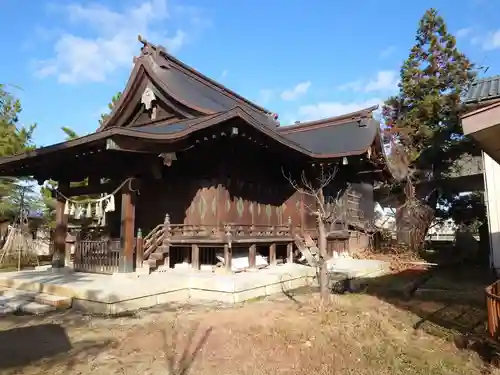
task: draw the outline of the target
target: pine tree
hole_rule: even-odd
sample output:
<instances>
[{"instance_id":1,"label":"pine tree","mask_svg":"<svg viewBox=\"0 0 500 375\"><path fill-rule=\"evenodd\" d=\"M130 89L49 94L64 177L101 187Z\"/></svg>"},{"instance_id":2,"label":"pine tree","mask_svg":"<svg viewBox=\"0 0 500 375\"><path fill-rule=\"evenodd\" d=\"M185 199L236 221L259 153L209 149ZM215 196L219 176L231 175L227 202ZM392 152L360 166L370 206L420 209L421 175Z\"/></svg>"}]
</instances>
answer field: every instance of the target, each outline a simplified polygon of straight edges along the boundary
<instances>
[{"instance_id":1,"label":"pine tree","mask_svg":"<svg viewBox=\"0 0 500 375\"><path fill-rule=\"evenodd\" d=\"M0 157L8 156L29 150L34 148L32 141L32 136L37 124L26 127L19 124L19 115L22 110L20 100L8 92L5 85L0 84ZM15 198L18 194L23 185L29 185L26 180L23 184L21 179L14 178L2 177L0 180L0 216L6 218L11 218L17 215L18 209Z\"/></svg>"},{"instance_id":2,"label":"pine tree","mask_svg":"<svg viewBox=\"0 0 500 375\"><path fill-rule=\"evenodd\" d=\"M66 135L66 141L75 139L79 137L77 133L70 128L68 127L64 127L64 125L61 129Z\"/></svg>"},{"instance_id":3,"label":"pine tree","mask_svg":"<svg viewBox=\"0 0 500 375\"><path fill-rule=\"evenodd\" d=\"M108 104L109 111L110 112L101 114L101 117L99 121L100 126L101 126L105 123L114 107L120 98L121 96L121 92L117 92L112 98L111 102L109 103Z\"/></svg>"},{"instance_id":4,"label":"pine tree","mask_svg":"<svg viewBox=\"0 0 500 375\"><path fill-rule=\"evenodd\" d=\"M458 50L454 36L448 32L445 22L435 9L428 9L420 21L415 43L401 69L400 73L399 94L386 100L383 110L383 118L388 131L398 148L402 148L408 159L408 176L406 180L406 208L400 212L406 217L413 217L420 222L419 234L414 245L419 247L433 218L437 203L444 187L439 184L441 178L445 176L451 163L463 153L471 150L472 142L463 136L459 115L465 110L461 98L475 76L474 66L466 56ZM415 189L418 183L428 183L434 181L433 190Z\"/></svg>"}]
</instances>

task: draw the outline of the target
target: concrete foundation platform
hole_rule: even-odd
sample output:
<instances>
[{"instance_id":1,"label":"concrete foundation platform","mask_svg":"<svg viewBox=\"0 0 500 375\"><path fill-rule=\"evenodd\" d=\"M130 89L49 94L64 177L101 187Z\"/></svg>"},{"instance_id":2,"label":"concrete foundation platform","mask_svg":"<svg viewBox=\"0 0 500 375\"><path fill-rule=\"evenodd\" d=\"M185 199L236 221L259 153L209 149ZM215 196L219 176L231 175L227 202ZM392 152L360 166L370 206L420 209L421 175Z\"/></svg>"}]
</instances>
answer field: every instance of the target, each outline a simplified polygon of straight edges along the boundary
<instances>
[{"instance_id":1,"label":"concrete foundation platform","mask_svg":"<svg viewBox=\"0 0 500 375\"><path fill-rule=\"evenodd\" d=\"M334 258L327 261L329 271L340 272L344 272L349 278L372 277L380 276L389 272L389 263L384 261L368 259L339 258L338 258Z\"/></svg>"},{"instance_id":2,"label":"concrete foundation platform","mask_svg":"<svg viewBox=\"0 0 500 375\"><path fill-rule=\"evenodd\" d=\"M384 261L365 259L339 258L327 260L328 270L331 272L340 273L345 275L349 282L349 291L359 291L365 286L368 280L390 273L390 264Z\"/></svg>"},{"instance_id":3,"label":"concrete foundation platform","mask_svg":"<svg viewBox=\"0 0 500 375\"><path fill-rule=\"evenodd\" d=\"M173 270L168 272L160 272L147 275L133 274L105 275L74 272L67 270L41 270L6 273L0 275L0 286L42 294L71 298L73 308L95 313L111 315L169 303L191 303L216 302L232 304L279 293L284 293L306 286L316 285L316 269L298 264L285 264L251 272L245 272L226 275L200 271Z\"/></svg>"},{"instance_id":4,"label":"concrete foundation platform","mask_svg":"<svg viewBox=\"0 0 500 375\"><path fill-rule=\"evenodd\" d=\"M73 308L92 312L112 315L168 303L218 302L230 304L288 291L309 285L314 282L315 269L297 264L288 264L260 270L256 272L246 272L228 275L215 274L210 272L176 271L153 273L149 275L123 274L113 276L66 271L41 270L6 273L0 275L0 286L31 292L71 298Z\"/></svg>"}]
</instances>

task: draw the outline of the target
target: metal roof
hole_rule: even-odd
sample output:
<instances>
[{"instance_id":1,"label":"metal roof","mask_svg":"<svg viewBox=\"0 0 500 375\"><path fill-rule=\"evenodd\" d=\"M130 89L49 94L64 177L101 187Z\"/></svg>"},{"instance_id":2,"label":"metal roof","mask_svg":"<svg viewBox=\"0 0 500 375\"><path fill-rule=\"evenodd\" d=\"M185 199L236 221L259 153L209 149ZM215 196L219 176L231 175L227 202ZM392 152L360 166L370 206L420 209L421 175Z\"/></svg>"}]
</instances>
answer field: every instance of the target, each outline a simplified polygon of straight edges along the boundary
<instances>
[{"instance_id":1,"label":"metal roof","mask_svg":"<svg viewBox=\"0 0 500 375\"><path fill-rule=\"evenodd\" d=\"M464 99L464 103L471 103L485 101L493 99L500 99L500 75L479 79L478 79L471 84L468 90Z\"/></svg>"},{"instance_id":2,"label":"metal roof","mask_svg":"<svg viewBox=\"0 0 500 375\"><path fill-rule=\"evenodd\" d=\"M372 119L366 119L362 121L355 121L342 123L320 128L314 128L310 130L284 134L285 137L295 142L311 152L321 154L341 154L356 151L364 152L373 143L379 127L379 123Z\"/></svg>"}]
</instances>

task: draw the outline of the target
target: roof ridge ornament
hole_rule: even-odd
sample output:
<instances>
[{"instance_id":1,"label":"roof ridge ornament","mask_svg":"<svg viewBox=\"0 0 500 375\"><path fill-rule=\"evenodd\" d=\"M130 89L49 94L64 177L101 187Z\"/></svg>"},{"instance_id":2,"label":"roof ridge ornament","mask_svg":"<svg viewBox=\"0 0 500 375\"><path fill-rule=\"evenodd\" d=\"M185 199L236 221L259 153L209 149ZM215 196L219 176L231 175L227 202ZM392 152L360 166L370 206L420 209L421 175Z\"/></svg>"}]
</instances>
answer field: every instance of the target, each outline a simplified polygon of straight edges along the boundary
<instances>
[{"instance_id":1,"label":"roof ridge ornament","mask_svg":"<svg viewBox=\"0 0 500 375\"><path fill-rule=\"evenodd\" d=\"M152 62L162 68L169 68L168 61L166 57L167 52L166 48L160 45L156 45L149 42L139 34L138 37L139 42L143 44L141 48L141 56L150 56ZM134 57L134 63L136 60Z\"/></svg>"},{"instance_id":2,"label":"roof ridge ornament","mask_svg":"<svg viewBox=\"0 0 500 375\"><path fill-rule=\"evenodd\" d=\"M278 127L280 125L279 116L277 113L268 113L267 116L271 118L275 123Z\"/></svg>"}]
</instances>

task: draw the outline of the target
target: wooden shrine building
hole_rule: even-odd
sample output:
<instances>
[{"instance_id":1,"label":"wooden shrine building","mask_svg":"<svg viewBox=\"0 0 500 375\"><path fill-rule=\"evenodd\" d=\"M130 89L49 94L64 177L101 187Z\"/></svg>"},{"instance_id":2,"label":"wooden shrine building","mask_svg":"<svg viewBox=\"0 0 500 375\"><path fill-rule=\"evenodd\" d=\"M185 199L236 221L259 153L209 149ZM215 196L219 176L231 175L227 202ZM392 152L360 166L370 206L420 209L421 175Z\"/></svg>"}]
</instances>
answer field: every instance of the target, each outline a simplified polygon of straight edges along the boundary
<instances>
[{"instance_id":1,"label":"wooden shrine building","mask_svg":"<svg viewBox=\"0 0 500 375\"><path fill-rule=\"evenodd\" d=\"M82 235L77 242L74 264L76 269L101 272L131 272L145 260L152 266L172 267L186 259L196 270L203 264L215 264L217 253L222 254L226 267L231 267L231 255L236 251L247 251L250 266L255 266L256 252L266 252L272 264L281 256L289 261L292 257L293 233L308 231L314 235L317 223L308 210L316 204L313 198L294 189L284 176L284 172L297 176L324 166L339 166L333 184L353 183L360 187L353 215L361 222L370 219L373 212L373 201L363 208L363 196L373 194L373 180L382 178L384 167L379 122L372 118L373 107L333 118L281 127L275 114L253 103L174 58L163 49L140 38L142 46L125 89L106 122L94 133L72 140L0 159L0 176L31 176L41 183L50 179L58 181L55 246L55 265L61 265L65 252L68 216L100 216L100 237ZM77 200L82 195L93 197L89 200Z\"/></svg>"}]
</instances>

